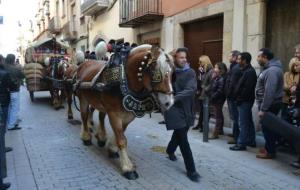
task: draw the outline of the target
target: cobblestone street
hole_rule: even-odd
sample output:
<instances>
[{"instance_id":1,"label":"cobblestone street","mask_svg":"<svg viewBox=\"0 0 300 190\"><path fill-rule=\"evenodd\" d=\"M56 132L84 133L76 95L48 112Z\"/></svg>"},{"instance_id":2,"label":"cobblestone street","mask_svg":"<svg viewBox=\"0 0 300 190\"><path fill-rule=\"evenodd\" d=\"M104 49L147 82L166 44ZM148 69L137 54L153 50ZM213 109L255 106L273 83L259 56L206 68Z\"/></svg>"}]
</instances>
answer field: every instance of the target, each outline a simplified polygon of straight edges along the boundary
<instances>
[{"instance_id":1,"label":"cobblestone street","mask_svg":"<svg viewBox=\"0 0 300 190\"><path fill-rule=\"evenodd\" d=\"M222 189L235 190L283 189L296 190L300 189L299 177L292 174L293 169L288 164L297 157L287 153L280 152L277 160L268 161L255 159L255 153L259 150L252 148L245 152L229 152L226 137L207 143L202 143L202 135L195 131L189 133L189 137L198 171L202 177L200 183L192 183L185 175L184 164L179 149L176 154L180 157L177 162L172 162L167 159L166 155L162 153L161 148L166 146L172 132L166 130L164 126L156 124L163 118L155 113L151 119L147 116L141 119L136 119L129 127L127 132L129 155L137 167L137 171L140 177L134 181L127 180L121 175L118 160L109 159L104 148L97 147L95 140L93 146L87 147L83 146L79 136L81 126L68 123L65 109L56 111L50 106L48 92L38 92L34 103L30 102L28 92L23 87L22 91L21 106L22 130L16 131L9 131L6 136L8 146L13 147L13 152L7 153L8 177L4 180L12 183L11 190L77 190L128 189L132 190L151 189L173 189L218 190ZM79 112L75 111L75 119L80 119ZM262 145L261 137L257 137L260 145ZM106 121L111 135L111 132L107 119ZM96 113L93 118L98 118Z\"/></svg>"}]
</instances>

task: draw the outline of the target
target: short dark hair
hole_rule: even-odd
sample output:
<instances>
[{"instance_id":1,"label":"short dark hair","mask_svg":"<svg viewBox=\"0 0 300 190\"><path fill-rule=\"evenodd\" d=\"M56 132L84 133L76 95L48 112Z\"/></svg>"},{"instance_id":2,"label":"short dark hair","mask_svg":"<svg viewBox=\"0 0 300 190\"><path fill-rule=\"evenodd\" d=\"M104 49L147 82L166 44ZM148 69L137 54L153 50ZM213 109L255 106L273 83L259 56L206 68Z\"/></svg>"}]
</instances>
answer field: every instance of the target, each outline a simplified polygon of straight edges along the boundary
<instances>
[{"instance_id":1,"label":"short dark hair","mask_svg":"<svg viewBox=\"0 0 300 190\"><path fill-rule=\"evenodd\" d=\"M232 50L231 52L232 56L237 57L240 53L240 51L236 50Z\"/></svg>"},{"instance_id":2,"label":"short dark hair","mask_svg":"<svg viewBox=\"0 0 300 190\"><path fill-rule=\"evenodd\" d=\"M11 64L12 66L15 62L15 55L13 54L9 54L7 55L5 60L6 64Z\"/></svg>"},{"instance_id":3,"label":"short dark hair","mask_svg":"<svg viewBox=\"0 0 300 190\"><path fill-rule=\"evenodd\" d=\"M220 62L216 63L216 64L220 70L220 73L223 77L227 72L227 68L226 64L222 62Z\"/></svg>"},{"instance_id":4,"label":"short dark hair","mask_svg":"<svg viewBox=\"0 0 300 190\"><path fill-rule=\"evenodd\" d=\"M273 59L274 58L274 54L273 53L270 49L266 48L261 48L263 49L260 49L261 54L267 58L269 60Z\"/></svg>"},{"instance_id":5,"label":"short dark hair","mask_svg":"<svg viewBox=\"0 0 300 190\"><path fill-rule=\"evenodd\" d=\"M180 48L179 47L176 51L176 54L182 52L186 52L184 53L188 54L188 48L184 47Z\"/></svg>"},{"instance_id":6,"label":"short dark hair","mask_svg":"<svg viewBox=\"0 0 300 190\"><path fill-rule=\"evenodd\" d=\"M247 64L251 64L252 57L250 53L248 52L243 52L238 55L240 55L242 60L245 60Z\"/></svg>"}]
</instances>

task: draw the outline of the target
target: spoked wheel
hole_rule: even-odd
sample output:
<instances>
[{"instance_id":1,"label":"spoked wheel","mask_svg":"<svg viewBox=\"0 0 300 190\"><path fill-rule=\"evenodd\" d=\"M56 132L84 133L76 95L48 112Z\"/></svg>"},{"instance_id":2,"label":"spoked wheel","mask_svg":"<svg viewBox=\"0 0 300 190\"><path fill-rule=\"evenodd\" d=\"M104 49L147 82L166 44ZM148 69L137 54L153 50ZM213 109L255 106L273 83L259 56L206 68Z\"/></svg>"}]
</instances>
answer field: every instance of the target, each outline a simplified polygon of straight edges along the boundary
<instances>
[{"instance_id":1,"label":"spoked wheel","mask_svg":"<svg viewBox=\"0 0 300 190\"><path fill-rule=\"evenodd\" d=\"M29 92L31 101L34 102L34 93L35 92L31 91Z\"/></svg>"}]
</instances>

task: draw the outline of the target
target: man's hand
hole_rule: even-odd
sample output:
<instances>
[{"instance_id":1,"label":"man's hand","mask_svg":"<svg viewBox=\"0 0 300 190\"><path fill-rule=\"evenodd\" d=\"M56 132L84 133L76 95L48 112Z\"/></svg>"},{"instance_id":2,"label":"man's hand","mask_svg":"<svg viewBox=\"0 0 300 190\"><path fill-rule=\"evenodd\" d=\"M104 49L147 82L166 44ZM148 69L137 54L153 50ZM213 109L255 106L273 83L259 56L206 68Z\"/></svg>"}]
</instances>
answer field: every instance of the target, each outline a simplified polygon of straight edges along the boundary
<instances>
[{"instance_id":1,"label":"man's hand","mask_svg":"<svg viewBox=\"0 0 300 190\"><path fill-rule=\"evenodd\" d=\"M261 118L265 115L265 112L261 111L258 112L258 117Z\"/></svg>"}]
</instances>

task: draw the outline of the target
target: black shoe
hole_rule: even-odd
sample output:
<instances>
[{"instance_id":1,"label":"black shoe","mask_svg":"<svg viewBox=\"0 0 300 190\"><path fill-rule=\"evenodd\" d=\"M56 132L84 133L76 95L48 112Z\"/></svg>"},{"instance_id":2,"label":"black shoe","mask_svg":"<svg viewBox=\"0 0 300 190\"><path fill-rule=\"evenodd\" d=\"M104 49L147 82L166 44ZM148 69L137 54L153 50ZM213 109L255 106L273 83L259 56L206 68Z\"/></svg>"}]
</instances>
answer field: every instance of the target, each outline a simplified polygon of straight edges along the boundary
<instances>
[{"instance_id":1,"label":"black shoe","mask_svg":"<svg viewBox=\"0 0 300 190\"><path fill-rule=\"evenodd\" d=\"M1 187L0 185L0 190L4 190L8 189L11 185L10 183L3 183Z\"/></svg>"},{"instance_id":2,"label":"black shoe","mask_svg":"<svg viewBox=\"0 0 300 190\"><path fill-rule=\"evenodd\" d=\"M173 152L172 154L168 154L168 158L172 161L177 161L177 158Z\"/></svg>"},{"instance_id":3,"label":"black shoe","mask_svg":"<svg viewBox=\"0 0 300 190\"><path fill-rule=\"evenodd\" d=\"M166 124L166 122L164 121L160 121L159 124Z\"/></svg>"},{"instance_id":4,"label":"black shoe","mask_svg":"<svg viewBox=\"0 0 300 190\"><path fill-rule=\"evenodd\" d=\"M300 169L300 162L298 161L294 161L296 162L292 162L290 165L293 167Z\"/></svg>"},{"instance_id":5,"label":"black shoe","mask_svg":"<svg viewBox=\"0 0 300 190\"><path fill-rule=\"evenodd\" d=\"M14 127L10 129L7 130L19 130L23 128L17 126L16 124L15 127Z\"/></svg>"},{"instance_id":6,"label":"black shoe","mask_svg":"<svg viewBox=\"0 0 300 190\"><path fill-rule=\"evenodd\" d=\"M246 146L238 145L236 145L229 148L229 149L233 151L245 151L246 150Z\"/></svg>"},{"instance_id":7,"label":"black shoe","mask_svg":"<svg viewBox=\"0 0 300 190\"><path fill-rule=\"evenodd\" d=\"M200 128L199 132L202 133L203 132L203 128Z\"/></svg>"},{"instance_id":8,"label":"black shoe","mask_svg":"<svg viewBox=\"0 0 300 190\"><path fill-rule=\"evenodd\" d=\"M195 182L199 182L200 176L197 172L193 172L189 173L188 171L187 176L191 181Z\"/></svg>"},{"instance_id":9,"label":"black shoe","mask_svg":"<svg viewBox=\"0 0 300 190\"><path fill-rule=\"evenodd\" d=\"M13 149L10 147L5 147L5 152L8 153L6 152L11 152Z\"/></svg>"},{"instance_id":10,"label":"black shoe","mask_svg":"<svg viewBox=\"0 0 300 190\"><path fill-rule=\"evenodd\" d=\"M196 126L192 128L192 130L196 130L200 129L200 126Z\"/></svg>"}]
</instances>

